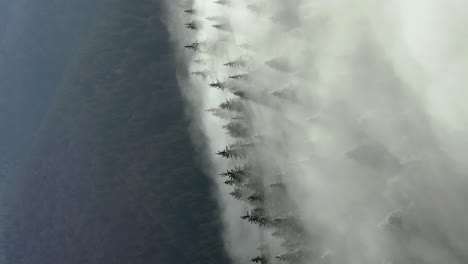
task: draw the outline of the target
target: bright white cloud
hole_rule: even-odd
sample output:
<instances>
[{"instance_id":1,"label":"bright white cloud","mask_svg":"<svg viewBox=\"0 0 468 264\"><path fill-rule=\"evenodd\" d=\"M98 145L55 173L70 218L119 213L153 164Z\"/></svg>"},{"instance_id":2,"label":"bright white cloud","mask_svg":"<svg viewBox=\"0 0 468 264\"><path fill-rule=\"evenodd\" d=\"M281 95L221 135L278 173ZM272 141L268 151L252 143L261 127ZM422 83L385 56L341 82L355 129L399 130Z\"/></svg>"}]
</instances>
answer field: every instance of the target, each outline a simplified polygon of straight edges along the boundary
<instances>
[{"instance_id":1,"label":"bright white cloud","mask_svg":"<svg viewBox=\"0 0 468 264\"><path fill-rule=\"evenodd\" d=\"M305 228L318 239L314 245L324 252L334 252L334 263L466 263L468 259L468 209L464 205L468 195L467 163L464 158L467 147L466 130L468 115L467 99L468 35L464 33L468 20L465 14L468 4L462 0L392 0L388 1L360 0L231 1L231 5L223 6L204 0L194 0L192 6L198 13L194 18L202 22L202 28L194 32L185 31L182 22L191 20L181 10L172 6L169 24L176 45L181 46L195 39L206 43L204 51L195 56L208 61L203 64L193 63L194 55L177 47L186 68L192 71L207 70L209 75L206 81L193 78L181 80L182 88L188 100L190 112L198 131L202 131L208 142L205 152L212 162L210 171L213 175L230 165L211 154L234 141L222 130L223 121L208 115L204 110L214 107L234 95L210 88L208 84L234 74L249 73L252 93L265 100L249 103L251 127L270 141L267 150L258 150L262 164L265 182L274 182L270 171L277 170L287 174L291 196L301 211ZM250 259L259 233L237 217L246 209L226 195L228 187L220 187L218 194L224 209L227 248L240 263ZM238 58L246 59L249 63L247 68L228 68L222 64ZM211 27L217 23L205 18L219 16L229 29L221 30ZM274 96L273 91L289 95L286 99Z\"/></svg>"}]
</instances>

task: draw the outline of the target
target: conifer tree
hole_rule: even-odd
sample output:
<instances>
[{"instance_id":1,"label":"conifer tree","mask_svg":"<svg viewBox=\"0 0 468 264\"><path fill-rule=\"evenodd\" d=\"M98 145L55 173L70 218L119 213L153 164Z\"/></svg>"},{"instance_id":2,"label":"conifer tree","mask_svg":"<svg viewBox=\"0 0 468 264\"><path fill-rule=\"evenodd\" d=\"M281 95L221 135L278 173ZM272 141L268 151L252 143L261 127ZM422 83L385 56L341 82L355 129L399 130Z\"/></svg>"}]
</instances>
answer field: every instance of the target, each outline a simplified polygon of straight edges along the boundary
<instances>
[{"instance_id":1,"label":"conifer tree","mask_svg":"<svg viewBox=\"0 0 468 264\"><path fill-rule=\"evenodd\" d=\"M205 48L206 44L201 42L195 42L189 45L186 45L185 48L195 51L200 51L204 46Z\"/></svg>"},{"instance_id":2,"label":"conifer tree","mask_svg":"<svg viewBox=\"0 0 468 264\"><path fill-rule=\"evenodd\" d=\"M310 253L303 249L295 249L297 250L287 252L283 254L276 256L276 258L282 261L288 262L291 263L299 263L307 257Z\"/></svg>"},{"instance_id":3,"label":"conifer tree","mask_svg":"<svg viewBox=\"0 0 468 264\"><path fill-rule=\"evenodd\" d=\"M233 121L222 127L224 127L227 130L229 135L230 135L234 138L247 138L249 135L248 129L246 128L242 122L237 121Z\"/></svg>"},{"instance_id":4,"label":"conifer tree","mask_svg":"<svg viewBox=\"0 0 468 264\"><path fill-rule=\"evenodd\" d=\"M241 102L241 101L234 99L229 99L221 104L220 103L220 108L223 109L231 111L240 112L241 112L245 109L244 108Z\"/></svg>"},{"instance_id":5,"label":"conifer tree","mask_svg":"<svg viewBox=\"0 0 468 264\"><path fill-rule=\"evenodd\" d=\"M245 67L247 64L247 62L241 58L238 58L238 59L231 61L228 62L224 64L226 66L236 68Z\"/></svg>"},{"instance_id":6,"label":"conifer tree","mask_svg":"<svg viewBox=\"0 0 468 264\"><path fill-rule=\"evenodd\" d=\"M244 149L241 147L234 145L232 145L226 148L223 150L216 153L221 156L226 158L237 159L241 159L245 158L247 154L245 149Z\"/></svg>"},{"instance_id":7,"label":"conifer tree","mask_svg":"<svg viewBox=\"0 0 468 264\"><path fill-rule=\"evenodd\" d=\"M246 177L249 170L249 166L247 165L239 166L239 165L219 175L226 177L236 182L242 182Z\"/></svg>"},{"instance_id":8,"label":"conifer tree","mask_svg":"<svg viewBox=\"0 0 468 264\"><path fill-rule=\"evenodd\" d=\"M200 28L200 24L198 22L194 21L193 21L189 23L187 23L185 24L186 28L193 30L198 30Z\"/></svg>"},{"instance_id":9,"label":"conifer tree","mask_svg":"<svg viewBox=\"0 0 468 264\"><path fill-rule=\"evenodd\" d=\"M247 197L247 199L251 202L262 202L264 198L264 197L263 193L259 192L256 192L252 194Z\"/></svg>"},{"instance_id":10,"label":"conifer tree","mask_svg":"<svg viewBox=\"0 0 468 264\"><path fill-rule=\"evenodd\" d=\"M242 80L246 81L249 80L249 75L247 74L239 74L235 75L229 76L230 79L238 80Z\"/></svg>"},{"instance_id":11,"label":"conifer tree","mask_svg":"<svg viewBox=\"0 0 468 264\"><path fill-rule=\"evenodd\" d=\"M266 256L262 255L258 256L257 256L251 259L251 263L252 262L259 264L267 264L268 262L268 260Z\"/></svg>"},{"instance_id":12,"label":"conifer tree","mask_svg":"<svg viewBox=\"0 0 468 264\"><path fill-rule=\"evenodd\" d=\"M220 89L222 90L226 88L225 82L222 82L218 80L219 81L212 82L210 85L211 87Z\"/></svg>"},{"instance_id":13,"label":"conifer tree","mask_svg":"<svg viewBox=\"0 0 468 264\"><path fill-rule=\"evenodd\" d=\"M184 10L184 12L189 14L194 15L196 14L196 11L193 9L188 9Z\"/></svg>"},{"instance_id":14,"label":"conifer tree","mask_svg":"<svg viewBox=\"0 0 468 264\"><path fill-rule=\"evenodd\" d=\"M208 71L197 71L190 73L195 76L198 76L205 80L207 79L208 75Z\"/></svg>"},{"instance_id":15,"label":"conifer tree","mask_svg":"<svg viewBox=\"0 0 468 264\"><path fill-rule=\"evenodd\" d=\"M230 195L239 200L245 200L247 194L243 189L239 187L235 187L233 191L230 194Z\"/></svg>"},{"instance_id":16,"label":"conifer tree","mask_svg":"<svg viewBox=\"0 0 468 264\"><path fill-rule=\"evenodd\" d=\"M231 112L230 111L219 108L211 108L205 111L212 113L211 114L222 119L234 120L234 119L238 117Z\"/></svg>"}]
</instances>

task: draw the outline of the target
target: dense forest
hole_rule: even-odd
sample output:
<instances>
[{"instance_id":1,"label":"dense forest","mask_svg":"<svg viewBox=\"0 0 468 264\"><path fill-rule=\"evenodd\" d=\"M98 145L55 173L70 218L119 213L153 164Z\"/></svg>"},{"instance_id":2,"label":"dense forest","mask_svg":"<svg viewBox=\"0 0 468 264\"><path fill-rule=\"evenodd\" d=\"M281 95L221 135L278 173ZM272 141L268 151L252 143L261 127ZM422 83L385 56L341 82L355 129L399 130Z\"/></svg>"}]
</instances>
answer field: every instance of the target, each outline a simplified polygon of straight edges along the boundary
<instances>
[{"instance_id":1,"label":"dense forest","mask_svg":"<svg viewBox=\"0 0 468 264\"><path fill-rule=\"evenodd\" d=\"M52 16L57 20L49 23L61 27L50 33L64 32L73 12L85 15L78 21L84 21L75 36L61 35L64 39L74 41L67 44L71 63L55 63L55 74L62 70L65 76L55 89L49 82L48 92L52 104L33 139L33 146L16 178L8 179L4 239L6 263L24 264L79 263L227 263L221 238L217 204L212 198L211 182L202 172L190 142L182 101L175 78L174 62L164 27L160 19L160 4L150 0L76 1L69 0L59 3L44 0L43 13L40 17L50 17L47 8L61 8L61 15ZM41 36L37 43L46 42L47 37Z\"/></svg>"}]
</instances>

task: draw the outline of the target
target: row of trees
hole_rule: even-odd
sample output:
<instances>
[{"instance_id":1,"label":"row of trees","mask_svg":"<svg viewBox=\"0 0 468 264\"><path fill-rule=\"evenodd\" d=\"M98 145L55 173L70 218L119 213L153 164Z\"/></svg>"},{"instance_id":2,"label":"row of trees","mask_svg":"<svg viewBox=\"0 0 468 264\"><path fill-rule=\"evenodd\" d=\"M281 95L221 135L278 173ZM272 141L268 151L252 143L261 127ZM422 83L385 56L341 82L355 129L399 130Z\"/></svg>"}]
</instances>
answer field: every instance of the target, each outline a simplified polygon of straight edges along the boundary
<instances>
[{"instance_id":1,"label":"row of trees","mask_svg":"<svg viewBox=\"0 0 468 264\"><path fill-rule=\"evenodd\" d=\"M233 160L234 168L220 174L224 179L224 183L232 187L231 196L248 204L251 209L241 219L257 225L264 231L281 240L283 251L279 252L277 248L271 247L268 242L259 247L260 254L252 259L252 262L265 264L274 262L301 263L305 260L317 260L322 263L343 257L329 250L321 250L311 246L311 235L306 232L300 218L298 210L287 194L288 188L288 173L281 171L275 176L267 174L259 161L262 157L258 158L268 145L279 144L268 137L262 136L252 126L252 121L251 105L258 105L272 109L280 114L281 105L291 104L300 107L310 103L310 98L301 98L298 94L301 90L294 87L288 87L269 92L255 82L256 74L249 73L250 65L257 65L247 56L242 56L226 62L218 67L229 67L229 72L235 72L219 80L211 81L207 86L231 94L232 98L222 102L218 107L206 110L227 122L224 128L231 137L237 142L216 153L225 158ZM365 126L357 129L362 140L355 148L346 152L347 158L360 165L377 171L381 174L392 175L406 169L398 158L388 151L384 145L373 141L365 135ZM207 26L216 28L221 35L232 30L227 19L216 14L202 19L196 9L185 10L191 22L185 25L188 29L197 31ZM263 64L286 76L298 76L303 72L296 72L296 66L289 61L287 57L275 57ZM387 227L402 229L402 213L397 210L387 216L383 223ZM184 47L198 54L209 52L211 43L196 41ZM192 72L192 75L207 80L211 73L206 70ZM305 121L312 123L321 121L322 114L316 114ZM203 67L209 65L206 59L194 59L195 64ZM258 13L260 8L257 4L246 7L253 12ZM214 2L219 5L230 6L227 0ZM246 51L252 50L248 44L243 44L240 48ZM338 241L336 247L349 248Z\"/></svg>"},{"instance_id":2,"label":"row of trees","mask_svg":"<svg viewBox=\"0 0 468 264\"><path fill-rule=\"evenodd\" d=\"M232 187L231 196L248 204L251 209L239 218L257 225L263 232L267 232L281 240L283 251L274 253L267 241L258 247L259 255L252 258L251 262L263 264L279 262L294 263L302 263L306 258L311 256L312 252L306 249L308 242L307 236L299 217L298 211L287 196L287 185L284 174L279 173L273 177L266 177L276 179L274 183L265 182L261 166L257 161L256 155L268 144L268 140L258 135L251 125L248 103L258 103L266 105L273 105L265 102L277 98L288 97L288 91L280 91L270 94L271 99L256 97L254 92L255 85L248 73L243 72L226 77L225 81L218 80L209 83L209 87L219 89L231 93L233 98L221 103L219 107L207 110L218 117L228 121L224 128L231 137L237 140L235 144L229 145L215 154L233 160L233 168L220 174L224 179L224 183ZM248 58L241 57L224 63L224 67L229 67L235 70L245 70L249 64ZM205 19L217 23L213 27L223 31L231 30L228 24L223 17L214 16ZM197 41L184 47L199 54L207 51L208 43ZM185 25L189 30L198 30L205 25L199 20L193 20ZM192 75L207 79L209 73L204 70L192 72ZM192 18L198 16L197 10L186 8L185 13ZM207 62L197 58L193 63L203 65ZM215 4L228 5L228 1L218 0Z\"/></svg>"}]
</instances>

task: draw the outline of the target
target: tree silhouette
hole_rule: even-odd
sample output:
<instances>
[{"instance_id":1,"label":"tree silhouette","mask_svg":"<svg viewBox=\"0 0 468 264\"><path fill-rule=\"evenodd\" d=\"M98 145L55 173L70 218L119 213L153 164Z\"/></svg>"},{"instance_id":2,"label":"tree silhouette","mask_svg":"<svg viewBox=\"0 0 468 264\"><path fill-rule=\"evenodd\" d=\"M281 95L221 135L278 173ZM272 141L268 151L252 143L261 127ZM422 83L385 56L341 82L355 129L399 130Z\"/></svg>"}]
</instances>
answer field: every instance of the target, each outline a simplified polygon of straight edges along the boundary
<instances>
[{"instance_id":1,"label":"tree silhouette","mask_svg":"<svg viewBox=\"0 0 468 264\"><path fill-rule=\"evenodd\" d=\"M247 93L245 91L239 90L237 92L236 90L233 94L243 99L247 99Z\"/></svg>"},{"instance_id":2,"label":"tree silhouette","mask_svg":"<svg viewBox=\"0 0 468 264\"><path fill-rule=\"evenodd\" d=\"M231 111L242 112L244 109L244 107L241 101L239 100L233 99L229 99L221 104L220 103L220 108L223 109Z\"/></svg>"},{"instance_id":3,"label":"tree silhouette","mask_svg":"<svg viewBox=\"0 0 468 264\"><path fill-rule=\"evenodd\" d=\"M201 42L195 42L189 45L186 45L185 48L195 51L200 51L204 46L205 48L206 44Z\"/></svg>"},{"instance_id":4,"label":"tree silhouette","mask_svg":"<svg viewBox=\"0 0 468 264\"><path fill-rule=\"evenodd\" d=\"M208 71L197 71L193 72L190 74L201 77L205 80L207 79L208 75Z\"/></svg>"},{"instance_id":5,"label":"tree silhouette","mask_svg":"<svg viewBox=\"0 0 468 264\"><path fill-rule=\"evenodd\" d=\"M197 13L194 9L187 9L185 10L184 11L184 12L189 14L194 15Z\"/></svg>"},{"instance_id":6,"label":"tree silhouette","mask_svg":"<svg viewBox=\"0 0 468 264\"><path fill-rule=\"evenodd\" d=\"M228 177L229 179L239 183L243 181L245 179L249 169L250 169L248 165L245 165L241 166L237 166L233 169L231 169L225 172L220 174L220 175L224 177Z\"/></svg>"},{"instance_id":7,"label":"tree silhouette","mask_svg":"<svg viewBox=\"0 0 468 264\"><path fill-rule=\"evenodd\" d=\"M247 199L251 202L260 202L264 200L264 196L263 193L259 192L256 192L252 194L247 197Z\"/></svg>"},{"instance_id":8,"label":"tree silhouette","mask_svg":"<svg viewBox=\"0 0 468 264\"><path fill-rule=\"evenodd\" d=\"M238 148L232 147L234 146L228 146L230 147L226 147L224 150L217 152L218 153L216 154L226 158L240 159L246 157L246 153L245 150Z\"/></svg>"},{"instance_id":9,"label":"tree silhouette","mask_svg":"<svg viewBox=\"0 0 468 264\"><path fill-rule=\"evenodd\" d=\"M217 81L210 83L210 87L217 88L222 90L226 88L225 82L222 82L218 80L219 81Z\"/></svg>"},{"instance_id":10,"label":"tree silhouette","mask_svg":"<svg viewBox=\"0 0 468 264\"><path fill-rule=\"evenodd\" d=\"M249 75L247 74L239 74L237 75L233 75L228 77L231 79L238 80L242 80L246 81L249 80Z\"/></svg>"},{"instance_id":11,"label":"tree silhouette","mask_svg":"<svg viewBox=\"0 0 468 264\"><path fill-rule=\"evenodd\" d=\"M198 30L199 28L199 23L198 23L194 21L193 21L189 23L187 23L185 24L186 28L193 30Z\"/></svg>"},{"instance_id":12,"label":"tree silhouette","mask_svg":"<svg viewBox=\"0 0 468 264\"><path fill-rule=\"evenodd\" d=\"M205 111L212 113L211 114L222 119L225 119L232 120L238 117L231 112L220 108L211 108Z\"/></svg>"},{"instance_id":13,"label":"tree silhouette","mask_svg":"<svg viewBox=\"0 0 468 264\"><path fill-rule=\"evenodd\" d=\"M245 67L247 64L247 62L241 58L238 58L238 59L231 61L228 62L224 64L226 66L236 68Z\"/></svg>"},{"instance_id":14,"label":"tree silhouette","mask_svg":"<svg viewBox=\"0 0 468 264\"><path fill-rule=\"evenodd\" d=\"M265 210L262 208L256 208L251 211L252 212L247 212L247 214L243 216L241 216L241 219L247 220L249 222L255 224L257 224L262 227L268 227L272 225L273 223L269 216L265 214ZM245 192L244 192L241 200L245 200ZM237 192L240 192L240 188L239 191Z\"/></svg>"},{"instance_id":15,"label":"tree silhouette","mask_svg":"<svg viewBox=\"0 0 468 264\"><path fill-rule=\"evenodd\" d=\"M251 259L251 262L263 264L267 264L268 263L268 259L267 256L263 255L259 255L261 256L257 256Z\"/></svg>"},{"instance_id":16,"label":"tree silhouette","mask_svg":"<svg viewBox=\"0 0 468 264\"><path fill-rule=\"evenodd\" d=\"M305 259L310 253L303 249L297 249L293 251L292 251L276 256L276 258L282 261L288 262L291 263L298 263Z\"/></svg>"},{"instance_id":17,"label":"tree silhouette","mask_svg":"<svg viewBox=\"0 0 468 264\"><path fill-rule=\"evenodd\" d=\"M233 189L233 191L229 193L232 196L238 200L245 200L247 194L246 191L241 188L237 187Z\"/></svg>"},{"instance_id":18,"label":"tree silhouette","mask_svg":"<svg viewBox=\"0 0 468 264\"><path fill-rule=\"evenodd\" d=\"M249 134L247 127L241 122L237 121L233 121L222 127L225 128L228 132L228 134L232 136L234 138L246 138L250 135Z\"/></svg>"}]
</instances>

